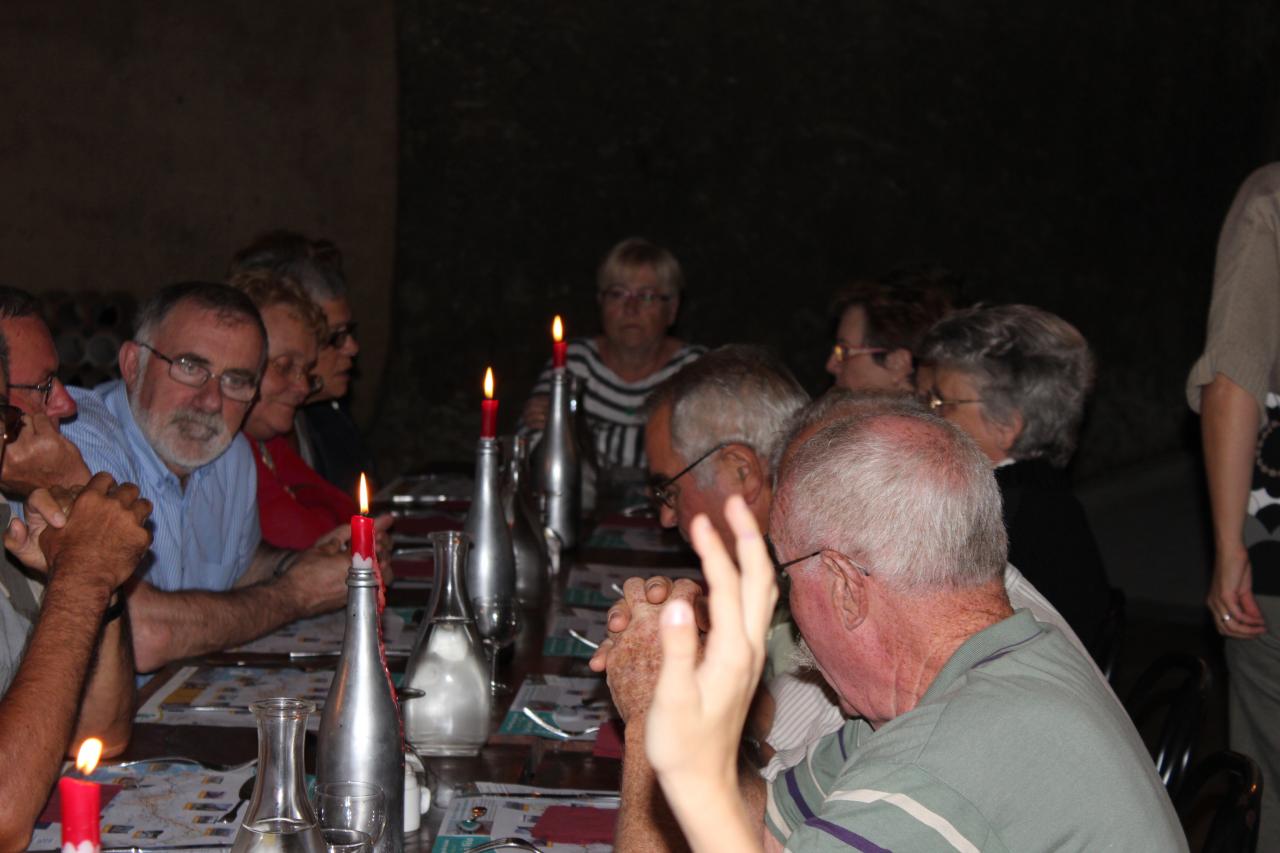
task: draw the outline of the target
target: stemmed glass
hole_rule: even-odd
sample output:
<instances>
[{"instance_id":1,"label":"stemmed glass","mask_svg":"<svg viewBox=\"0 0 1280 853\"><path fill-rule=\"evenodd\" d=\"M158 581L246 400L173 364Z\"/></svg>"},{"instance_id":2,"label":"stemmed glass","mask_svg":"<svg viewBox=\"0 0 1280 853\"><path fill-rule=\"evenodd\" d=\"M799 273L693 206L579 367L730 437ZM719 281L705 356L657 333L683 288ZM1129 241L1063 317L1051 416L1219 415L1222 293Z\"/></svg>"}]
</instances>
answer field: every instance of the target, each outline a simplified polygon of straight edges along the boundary
<instances>
[{"instance_id":1,"label":"stemmed glass","mask_svg":"<svg viewBox=\"0 0 1280 853\"><path fill-rule=\"evenodd\" d=\"M497 671L498 657L500 650L513 642L518 632L520 618L519 607L514 595L498 595L471 599L478 632L489 653L490 671L490 690L496 694L510 689L498 681Z\"/></svg>"},{"instance_id":2,"label":"stemmed glass","mask_svg":"<svg viewBox=\"0 0 1280 853\"><path fill-rule=\"evenodd\" d=\"M327 844L335 851L359 851L363 842L370 851L378 844L386 823L386 803L384 793L378 785L364 782L341 781L317 784L315 790L315 810L319 826Z\"/></svg>"}]
</instances>

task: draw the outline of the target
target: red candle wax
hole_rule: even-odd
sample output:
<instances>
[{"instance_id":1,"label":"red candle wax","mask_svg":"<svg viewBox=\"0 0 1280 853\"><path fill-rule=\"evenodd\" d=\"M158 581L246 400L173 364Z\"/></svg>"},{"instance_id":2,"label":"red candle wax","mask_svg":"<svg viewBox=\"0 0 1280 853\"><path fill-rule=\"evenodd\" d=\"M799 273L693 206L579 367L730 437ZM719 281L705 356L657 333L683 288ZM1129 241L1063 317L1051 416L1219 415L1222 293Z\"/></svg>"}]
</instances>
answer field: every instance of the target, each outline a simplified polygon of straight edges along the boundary
<instances>
[{"instance_id":1,"label":"red candle wax","mask_svg":"<svg viewBox=\"0 0 1280 853\"><path fill-rule=\"evenodd\" d=\"M101 849L100 834L100 789L97 783L64 777L58 783L61 807L62 841L64 853L92 853Z\"/></svg>"},{"instance_id":2,"label":"red candle wax","mask_svg":"<svg viewBox=\"0 0 1280 853\"><path fill-rule=\"evenodd\" d=\"M361 514L352 516L350 521L351 533L351 545L352 565L368 568L373 566L376 552L374 520L368 516L369 502L367 480L362 472L359 485L359 502Z\"/></svg>"},{"instance_id":3,"label":"red candle wax","mask_svg":"<svg viewBox=\"0 0 1280 853\"><path fill-rule=\"evenodd\" d=\"M486 371L484 382L484 393L485 397L482 401L482 415L481 438L496 438L497 422L498 400L494 398L494 380L491 366Z\"/></svg>"}]
</instances>

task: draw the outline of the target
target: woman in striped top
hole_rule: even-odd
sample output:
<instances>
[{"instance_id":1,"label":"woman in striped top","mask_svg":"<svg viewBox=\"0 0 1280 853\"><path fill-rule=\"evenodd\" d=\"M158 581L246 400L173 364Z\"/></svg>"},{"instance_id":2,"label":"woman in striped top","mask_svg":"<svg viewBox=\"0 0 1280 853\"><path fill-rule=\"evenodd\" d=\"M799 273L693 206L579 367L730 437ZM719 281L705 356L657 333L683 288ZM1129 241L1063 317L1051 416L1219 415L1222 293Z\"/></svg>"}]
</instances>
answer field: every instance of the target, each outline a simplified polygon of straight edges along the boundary
<instances>
[{"instance_id":1,"label":"woman in striped top","mask_svg":"<svg viewBox=\"0 0 1280 853\"><path fill-rule=\"evenodd\" d=\"M645 465L643 431L646 418L642 407L651 390L707 350L667 335L676 318L684 279L678 262L668 251L640 238L630 238L613 247L600 266L597 282L603 334L568 342L566 366L585 386L583 404L599 461L606 467ZM551 371L549 363L541 374L522 413L522 430L536 433L546 425Z\"/></svg>"}]
</instances>

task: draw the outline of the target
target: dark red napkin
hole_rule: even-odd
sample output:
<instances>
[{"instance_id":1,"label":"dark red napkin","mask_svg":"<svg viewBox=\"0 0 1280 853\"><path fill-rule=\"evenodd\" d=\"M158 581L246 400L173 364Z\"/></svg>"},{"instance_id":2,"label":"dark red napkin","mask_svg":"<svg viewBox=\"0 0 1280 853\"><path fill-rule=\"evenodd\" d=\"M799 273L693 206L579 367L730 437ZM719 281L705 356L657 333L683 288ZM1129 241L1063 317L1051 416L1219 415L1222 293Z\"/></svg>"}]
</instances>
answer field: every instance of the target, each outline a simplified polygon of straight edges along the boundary
<instances>
[{"instance_id":1,"label":"dark red napkin","mask_svg":"<svg viewBox=\"0 0 1280 853\"><path fill-rule=\"evenodd\" d=\"M549 843L578 844L613 843L618 812L616 808L597 808L586 806L558 806L550 806L542 815L532 829L533 838Z\"/></svg>"},{"instance_id":2,"label":"dark red napkin","mask_svg":"<svg viewBox=\"0 0 1280 853\"><path fill-rule=\"evenodd\" d=\"M620 719L615 718L609 720L598 732L592 754L597 757L622 760L623 756L624 745L622 735L623 725Z\"/></svg>"},{"instance_id":3,"label":"dark red napkin","mask_svg":"<svg viewBox=\"0 0 1280 853\"><path fill-rule=\"evenodd\" d=\"M36 823L45 824L61 821L61 805L59 788L55 785L51 796L38 818ZM100 784L100 808L104 810L110 801L122 790L122 786L115 784Z\"/></svg>"}]
</instances>

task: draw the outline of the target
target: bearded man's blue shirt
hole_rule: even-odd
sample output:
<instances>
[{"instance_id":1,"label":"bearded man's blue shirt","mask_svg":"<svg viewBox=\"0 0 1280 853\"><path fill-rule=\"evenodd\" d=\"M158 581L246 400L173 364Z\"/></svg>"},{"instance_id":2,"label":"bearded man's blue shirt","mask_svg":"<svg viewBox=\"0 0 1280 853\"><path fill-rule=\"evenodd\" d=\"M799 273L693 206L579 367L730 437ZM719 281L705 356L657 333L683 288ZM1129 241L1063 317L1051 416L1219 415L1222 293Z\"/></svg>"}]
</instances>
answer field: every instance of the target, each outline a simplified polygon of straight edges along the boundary
<instances>
[{"instance_id":1,"label":"bearded man's blue shirt","mask_svg":"<svg viewBox=\"0 0 1280 853\"><path fill-rule=\"evenodd\" d=\"M154 535L151 550L141 565L143 579L162 590L229 590L249 566L260 539L256 494L256 475L251 448L240 432L220 456L189 474L185 489L152 448L132 414L123 381L117 380L90 389L68 388L79 409L76 417L62 424L62 433L78 447L90 472L108 471L119 482L134 482L154 507L149 524Z\"/></svg>"}]
</instances>

